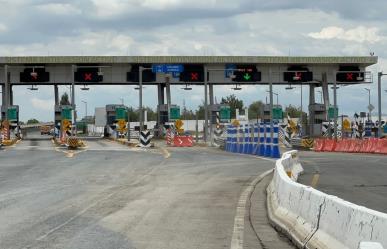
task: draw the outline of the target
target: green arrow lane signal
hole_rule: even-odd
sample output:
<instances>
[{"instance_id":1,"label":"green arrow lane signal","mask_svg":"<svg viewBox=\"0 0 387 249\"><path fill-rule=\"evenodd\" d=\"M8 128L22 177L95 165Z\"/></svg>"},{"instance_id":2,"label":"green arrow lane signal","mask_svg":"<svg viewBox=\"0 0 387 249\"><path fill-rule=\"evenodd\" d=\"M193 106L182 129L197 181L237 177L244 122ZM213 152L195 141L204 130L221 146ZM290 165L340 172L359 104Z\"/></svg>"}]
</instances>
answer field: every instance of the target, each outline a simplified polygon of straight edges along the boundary
<instances>
[{"instance_id":1,"label":"green arrow lane signal","mask_svg":"<svg viewBox=\"0 0 387 249\"><path fill-rule=\"evenodd\" d=\"M247 73L245 73L244 76L243 76L246 81L250 79L251 77L251 75Z\"/></svg>"}]
</instances>

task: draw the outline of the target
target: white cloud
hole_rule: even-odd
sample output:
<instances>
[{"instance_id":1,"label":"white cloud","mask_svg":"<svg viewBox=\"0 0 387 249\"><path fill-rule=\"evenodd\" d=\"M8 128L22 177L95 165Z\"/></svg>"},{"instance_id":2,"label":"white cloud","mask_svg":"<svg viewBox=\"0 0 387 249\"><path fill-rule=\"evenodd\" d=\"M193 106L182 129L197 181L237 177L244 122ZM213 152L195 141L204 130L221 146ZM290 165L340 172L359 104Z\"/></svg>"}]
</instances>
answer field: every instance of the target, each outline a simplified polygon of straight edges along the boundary
<instances>
[{"instance_id":1,"label":"white cloud","mask_svg":"<svg viewBox=\"0 0 387 249\"><path fill-rule=\"evenodd\" d=\"M51 14L61 15L74 14L80 14L81 12L81 10L70 4L55 3L51 3L49 4L45 4L39 5L36 7L40 10L48 12Z\"/></svg>"},{"instance_id":2,"label":"white cloud","mask_svg":"<svg viewBox=\"0 0 387 249\"><path fill-rule=\"evenodd\" d=\"M7 26L5 24L1 23L0 24L0 32L4 32L8 30Z\"/></svg>"},{"instance_id":3,"label":"white cloud","mask_svg":"<svg viewBox=\"0 0 387 249\"><path fill-rule=\"evenodd\" d=\"M334 39L357 42L361 43L365 42L374 43L387 39L385 38L387 37L379 35L379 29L376 27L372 27L368 28L363 26L359 26L355 28L346 30L340 27L333 26L323 28L320 32L313 32L308 34L308 36L317 39L329 40Z\"/></svg>"},{"instance_id":4,"label":"white cloud","mask_svg":"<svg viewBox=\"0 0 387 249\"><path fill-rule=\"evenodd\" d=\"M53 111L54 107L54 100L52 99L41 99L34 97L30 100L32 105L32 106L38 109L46 111Z\"/></svg>"}]
</instances>

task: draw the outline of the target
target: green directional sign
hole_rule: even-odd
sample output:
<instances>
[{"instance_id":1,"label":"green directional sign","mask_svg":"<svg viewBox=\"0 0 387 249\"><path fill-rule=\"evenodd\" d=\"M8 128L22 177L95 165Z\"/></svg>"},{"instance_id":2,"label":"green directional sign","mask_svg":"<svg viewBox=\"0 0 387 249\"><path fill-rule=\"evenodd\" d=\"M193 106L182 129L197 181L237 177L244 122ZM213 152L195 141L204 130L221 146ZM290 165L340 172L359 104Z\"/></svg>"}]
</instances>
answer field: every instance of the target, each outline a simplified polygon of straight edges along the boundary
<instances>
[{"instance_id":1,"label":"green directional sign","mask_svg":"<svg viewBox=\"0 0 387 249\"><path fill-rule=\"evenodd\" d=\"M171 107L170 110L170 120L175 120L180 119L180 107Z\"/></svg>"},{"instance_id":2,"label":"green directional sign","mask_svg":"<svg viewBox=\"0 0 387 249\"><path fill-rule=\"evenodd\" d=\"M17 121L17 108L14 108L10 107L7 112L7 116L9 121Z\"/></svg>"},{"instance_id":3,"label":"green directional sign","mask_svg":"<svg viewBox=\"0 0 387 249\"><path fill-rule=\"evenodd\" d=\"M273 119L277 120L282 119L283 119L283 113L282 108L273 108Z\"/></svg>"},{"instance_id":4,"label":"green directional sign","mask_svg":"<svg viewBox=\"0 0 387 249\"><path fill-rule=\"evenodd\" d=\"M72 111L71 107L66 107L68 108L62 108L61 115L62 119L71 120L72 120Z\"/></svg>"},{"instance_id":5,"label":"green directional sign","mask_svg":"<svg viewBox=\"0 0 387 249\"><path fill-rule=\"evenodd\" d=\"M337 106L335 109L332 105L330 108L329 106L328 113L328 117L329 119L333 119L338 116L338 110Z\"/></svg>"},{"instance_id":6,"label":"green directional sign","mask_svg":"<svg viewBox=\"0 0 387 249\"><path fill-rule=\"evenodd\" d=\"M117 107L116 110L116 120L127 120L127 111L125 107Z\"/></svg>"},{"instance_id":7,"label":"green directional sign","mask_svg":"<svg viewBox=\"0 0 387 249\"><path fill-rule=\"evenodd\" d=\"M220 115L219 119L220 117L220 122L226 123L230 121L231 117L231 110L229 106L223 106L220 108L219 117Z\"/></svg>"}]
</instances>

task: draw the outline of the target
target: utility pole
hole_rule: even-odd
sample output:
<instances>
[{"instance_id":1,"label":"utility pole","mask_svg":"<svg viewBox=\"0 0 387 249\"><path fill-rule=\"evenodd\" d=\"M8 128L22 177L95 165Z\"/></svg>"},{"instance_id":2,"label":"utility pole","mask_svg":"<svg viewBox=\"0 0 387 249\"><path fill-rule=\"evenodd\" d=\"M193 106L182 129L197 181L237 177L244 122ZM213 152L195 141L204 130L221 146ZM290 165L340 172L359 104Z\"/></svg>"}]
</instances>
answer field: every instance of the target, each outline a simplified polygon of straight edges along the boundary
<instances>
[{"instance_id":1,"label":"utility pole","mask_svg":"<svg viewBox=\"0 0 387 249\"><path fill-rule=\"evenodd\" d=\"M208 71L206 66L205 65L204 72L204 93L205 97L204 104L205 118L204 135L204 141L207 142L208 126L208 88L207 90L208 82Z\"/></svg>"},{"instance_id":2,"label":"utility pole","mask_svg":"<svg viewBox=\"0 0 387 249\"><path fill-rule=\"evenodd\" d=\"M367 91L368 91L368 98L369 96L368 100L369 98L368 105L368 112L369 110L368 117L368 121L371 121L371 111L370 107L371 103L371 89L367 88L363 88Z\"/></svg>"},{"instance_id":3,"label":"utility pole","mask_svg":"<svg viewBox=\"0 0 387 249\"><path fill-rule=\"evenodd\" d=\"M76 120L77 118L76 112L75 97L75 81L74 74L76 65L72 65L71 76L72 80L71 83L72 85L71 90L71 104L72 104L74 120L73 125L74 126L72 130L73 130L73 136L76 136L77 132L76 126L77 126Z\"/></svg>"},{"instance_id":4,"label":"utility pole","mask_svg":"<svg viewBox=\"0 0 387 249\"><path fill-rule=\"evenodd\" d=\"M337 139L337 127L338 115L338 111L336 111L337 109L337 87L336 72L334 72L334 137L336 141Z\"/></svg>"},{"instance_id":5,"label":"utility pole","mask_svg":"<svg viewBox=\"0 0 387 249\"><path fill-rule=\"evenodd\" d=\"M142 130L143 131L144 126L143 125L143 119L142 96L142 87L143 87L142 83L143 79L142 75L145 67L139 66L139 116L140 130L140 134Z\"/></svg>"},{"instance_id":6,"label":"utility pole","mask_svg":"<svg viewBox=\"0 0 387 249\"><path fill-rule=\"evenodd\" d=\"M387 74L383 74L383 72L379 72L378 75L378 121L379 119L378 126L378 136L381 137L382 133L382 128L381 130L382 122L382 107L381 103L382 95L381 97L382 92L381 85L381 80L382 76L383 76L387 75Z\"/></svg>"}]
</instances>

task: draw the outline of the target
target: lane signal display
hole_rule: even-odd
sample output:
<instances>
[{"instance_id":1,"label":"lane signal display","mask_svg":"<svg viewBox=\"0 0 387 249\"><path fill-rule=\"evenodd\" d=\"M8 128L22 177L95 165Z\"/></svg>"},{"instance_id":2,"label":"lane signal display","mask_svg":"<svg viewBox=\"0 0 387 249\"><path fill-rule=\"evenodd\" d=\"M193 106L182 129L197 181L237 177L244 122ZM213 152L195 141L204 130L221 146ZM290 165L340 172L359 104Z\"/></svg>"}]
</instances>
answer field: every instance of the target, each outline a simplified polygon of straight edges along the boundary
<instances>
[{"instance_id":1,"label":"lane signal display","mask_svg":"<svg viewBox=\"0 0 387 249\"><path fill-rule=\"evenodd\" d=\"M127 72L127 81L130 82L139 82L139 68L140 64L133 64L131 68L131 71ZM147 82L155 82L156 80L156 73L152 72L152 70L144 70L142 73L142 82L146 83ZM143 66L145 68L149 68L153 65L149 64L144 64L140 65Z\"/></svg>"},{"instance_id":2,"label":"lane signal display","mask_svg":"<svg viewBox=\"0 0 387 249\"><path fill-rule=\"evenodd\" d=\"M336 81L339 82L363 82L364 80L364 72L338 72L336 75Z\"/></svg>"},{"instance_id":3,"label":"lane signal display","mask_svg":"<svg viewBox=\"0 0 387 249\"><path fill-rule=\"evenodd\" d=\"M261 81L261 72L258 72L256 66L254 65L236 65L236 68L233 75L232 81L239 82L256 82Z\"/></svg>"},{"instance_id":4,"label":"lane signal display","mask_svg":"<svg viewBox=\"0 0 387 249\"><path fill-rule=\"evenodd\" d=\"M292 72L284 72L284 81L291 82L306 82L313 81L313 72L299 72L296 71Z\"/></svg>"},{"instance_id":5,"label":"lane signal display","mask_svg":"<svg viewBox=\"0 0 387 249\"><path fill-rule=\"evenodd\" d=\"M185 65L184 66L184 71L180 73L179 80L183 82L204 82L204 69L203 65L187 64Z\"/></svg>"},{"instance_id":6,"label":"lane signal display","mask_svg":"<svg viewBox=\"0 0 387 249\"><path fill-rule=\"evenodd\" d=\"M75 81L78 82L102 82L103 80L103 76L102 72L100 72L98 68L79 68L74 74Z\"/></svg>"},{"instance_id":7,"label":"lane signal display","mask_svg":"<svg viewBox=\"0 0 387 249\"><path fill-rule=\"evenodd\" d=\"M49 72L46 72L44 68L27 68L22 72L20 72L20 82L27 82L31 83L36 82L49 82L50 78L49 77Z\"/></svg>"}]
</instances>

